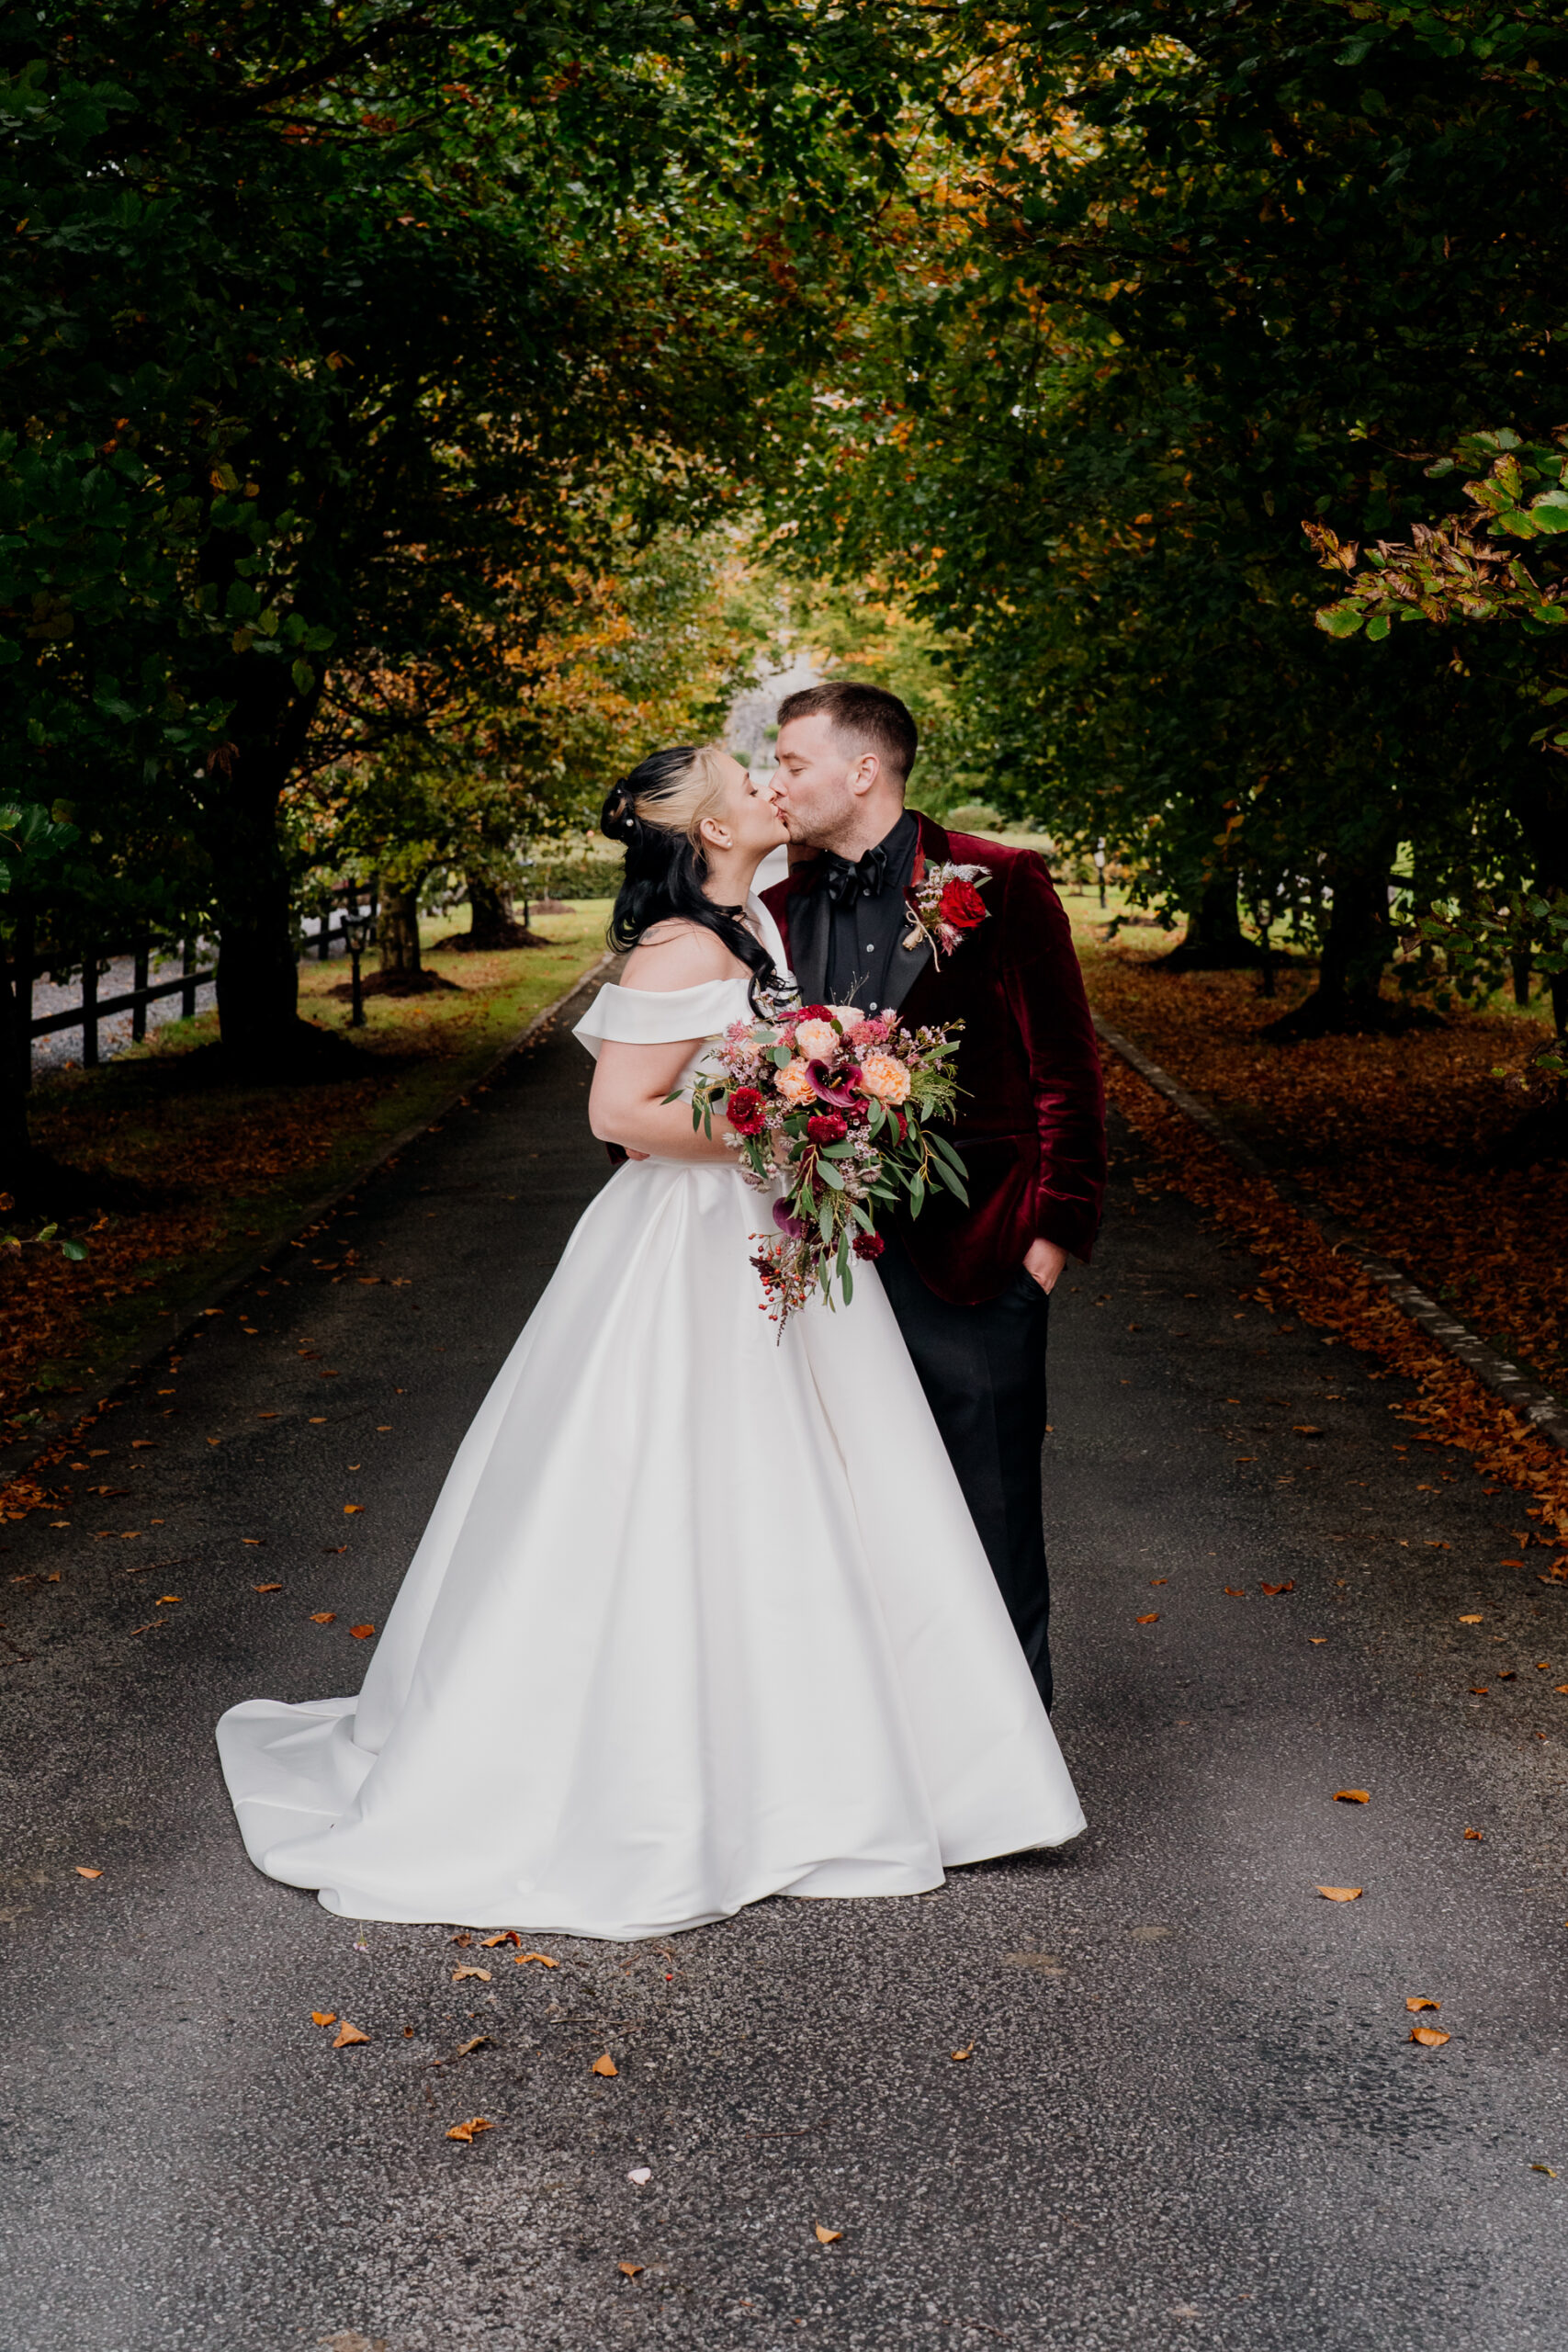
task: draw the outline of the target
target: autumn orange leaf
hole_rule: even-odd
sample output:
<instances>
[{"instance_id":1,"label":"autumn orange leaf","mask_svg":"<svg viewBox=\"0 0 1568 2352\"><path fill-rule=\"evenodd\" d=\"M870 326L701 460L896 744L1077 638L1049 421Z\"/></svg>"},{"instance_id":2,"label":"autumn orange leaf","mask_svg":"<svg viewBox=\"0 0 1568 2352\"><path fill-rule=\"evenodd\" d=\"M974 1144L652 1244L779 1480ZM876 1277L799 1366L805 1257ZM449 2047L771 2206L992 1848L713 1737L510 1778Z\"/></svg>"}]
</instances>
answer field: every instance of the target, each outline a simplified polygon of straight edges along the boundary
<instances>
[{"instance_id":1,"label":"autumn orange leaf","mask_svg":"<svg viewBox=\"0 0 1568 2352\"><path fill-rule=\"evenodd\" d=\"M481 1939L484 1948L492 1949L509 1942L515 1946L520 1944L521 1939L516 1930L506 1930Z\"/></svg>"},{"instance_id":2,"label":"autumn orange leaf","mask_svg":"<svg viewBox=\"0 0 1568 2352\"><path fill-rule=\"evenodd\" d=\"M323 2028L331 2025L337 2021L336 2013L317 2011L313 2010L310 2014L312 2024L319 2028Z\"/></svg>"},{"instance_id":3,"label":"autumn orange leaf","mask_svg":"<svg viewBox=\"0 0 1568 2352\"><path fill-rule=\"evenodd\" d=\"M950 2053L951 2060L955 2063L961 2063L968 2060L972 2057L976 2045L972 2042L961 2048L953 2050Z\"/></svg>"},{"instance_id":4,"label":"autumn orange leaf","mask_svg":"<svg viewBox=\"0 0 1568 2352\"><path fill-rule=\"evenodd\" d=\"M1314 1890L1324 1898L1336 1903L1348 1903L1359 1898L1365 1891L1359 1887L1317 1885Z\"/></svg>"},{"instance_id":5,"label":"autumn orange leaf","mask_svg":"<svg viewBox=\"0 0 1568 2352\"><path fill-rule=\"evenodd\" d=\"M309 1621L314 1623L323 1625L336 1622L336 1613L332 1611L314 1612Z\"/></svg>"},{"instance_id":6,"label":"autumn orange leaf","mask_svg":"<svg viewBox=\"0 0 1568 2352\"><path fill-rule=\"evenodd\" d=\"M1334 1801L1363 1804L1370 1803L1370 1792L1359 1789L1342 1789L1336 1792Z\"/></svg>"},{"instance_id":7,"label":"autumn orange leaf","mask_svg":"<svg viewBox=\"0 0 1568 2352\"><path fill-rule=\"evenodd\" d=\"M1138 1625L1150 1624L1158 1621L1158 1612L1149 1612L1149 1613L1138 1616L1135 1621Z\"/></svg>"},{"instance_id":8,"label":"autumn orange leaf","mask_svg":"<svg viewBox=\"0 0 1568 2352\"><path fill-rule=\"evenodd\" d=\"M1424 1996L1406 1996L1405 2003L1407 2012L1415 2013L1425 2010L1438 2011L1441 2005L1438 2000Z\"/></svg>"},{"instance_id":9,"label":"autumn orange leaf","mask_svg":"<svg viewBox=\"0 0 1568 2352\"><path fill-rule=\"evenodd\" d=\"M1291 1579L1280 1583L1272 1585L1266 1583L1260 1584L1259 1589L1264 1595L1272 1597L1292 1592L1295 1588L1294 1580Z\"/></svg>"},{"instance_id":10,"label":"autumn orange leaf","mask_svg":"<svg viewBox=\"0 0 1568 2352\"><path fill-rule=\"evenodd\" d=\"M1451 2038L1449 2033L1438 2029L1423 2026L1412 2028L1408 2040L1424 2047L1434 2048L1446 2044Z\"/></svg>"},{"instance_id":11,"label":"autumn orange leaf","mask_svg":"<svg viewBox=\"0 0 1568 2352\"><path fill-rule=\"evenodd\" d=\"M819 2223L815 2223L814 2228L816 2237L819 2245L826 2245L841 2241L843 2234L843 2231L829 2229Z\"/></svg>"},{"instance_id":12,"label":"autumn orange leaf","mask_svg":"<svg viewBox=\"0 0 1568 2352\"><path fill-rule=\"evenodd\" d=\"M1325 1645L1328 1637L1308 1637L1310 1645Z\"/></svg>"},{"instance_id":13,"label":"autumn orange leaf","mask_svg":"<svg viewBox=\"0 0 1568 2352\"><path fill-rule=\"evenodd\" d=\"M1165 1586L1168 1581L1168 1577L1161 1577L1149 1580L1151 1589Z\"/></svg>"},{"instance_id":14,"label":"autumn orange leaf","mask_svg":"<svg viewBox=\"0 0 1568 2352\"><path fill-rule=\"evenodd\" d=\"M470 2145L476 2136L495 2128L491 2122L481 2117L475 2117L450 2128L445 2135L450 2140Z\"/></svg>"},{"instance_id":15,"label":"autumn orange leaf","mask_svg":"<svg viewBox=\"0 0 1568 2352\"><path fill-rule=\"evenodd\" d=\"M1465 1827L1463 1834L1465 1839L1481 1843L1483 1839L1483 1834L1480 1829L1470 1827Z\"/></svg>"},{"instance_id":16,"label":"autumn orange leaf","mask_svg":"<svg viewBox=\"0 0 1568 2352\"><path fill-rule=\"evenodd\" d=\"M555 1969L560 1964L558 1961L540 1952L531 1951L526 1953L519 1952L513 1955L514 1964L523 1965L532 1962L540 1963L548 1969Z\"/></svg>"},{"instance_id":17,"label":"autumn orange leaf","mask_svg":"<svg viewBox=\"0 0 1568 2352\"><path fill-rule=\"evenodd\" d=\"M1472 1624L1483 1622L1483 1615L1481 1611L1475 1613L1460 1615L1457 1622L1466 1624Z\"/></svg>"},{"instance_id":18,"label":"autumn orange leaf","mask_svg":"<svg viewBox=\"0 0 1568 2352\"><path fill-rule=\"evenodd\" d=\"M1227 1587L1223 1589L1225 1597L1247 1598L1244 1589Z\"/></svg>"},{"instance_id":19,"label":"autumn orange leaf","mask_svg":"<svg viewBox=\"0 0 1568 2352\"><path fill-rule=\"evenodd\" d=\"M461 1964L453 1972L451 1981L457 1983L470 1979L476 1979L488 1983L491 1981L491 1971L477 1965Z\"/></svg>"},{"instance_id":20,"label":"autumn orange leaf","mask_svg":"<svg viewBox=\"0 0 1568 2352\"><path fill-rule=\"evenodd\" d=\"M284 1589L280 1582L268 1582L255 1585L253 1589L259 1594L268 1594L279 1591Z\"/></svg>"},{"instance_id":21,"label":"autumn orange leaf","mask_svg":"<svg viewBox=\"0 0 1568 2352\"><path fill-rule=\"evenodd\" d=\"M643 2275L644 2266L622 2260L617 2266L619 2272L628 2278L635 2278Z\"/></svg>"},{"instance_id":22,"label":"autumn orange leaf","mask_svg":"<svg viewBox=\"0 0 1568 2352\"><path fill-rule=\"evenodd\" d=\"M592 2062L591 2072L596 2075L608 2078L618 2075L618 2068L607 2052Z\"/></svg>"},{"instance_id":23,"label":"autumn orange leaf","mask_svg":"<svg viewBox=\"0 0 1568 2352\"><path fill-rule=\"evenodd\" d=\"M344 1515L355 1515L364 1510L364 1505L355 1503L344 1506Z\"/></svg>"},{"instance_id":24,"label":"autumn orange leaf","mask_svg":"<svg viewBox=\"0 0 1568 2352\"><path fill-rule=\"evenodd\" d=\"M1489 1688L1485 1686L1471 1686L1471 1694L1481 1696L1489 1695Z\"/></svg>"},{"instance_id":25,"label":"autumn orange leaf","mask_svg":"<svg viewBox=\"0 0 1568 2352\"><path fill-rule=\"evenodd\" d=\"M351 2045L367 2043L370 2038L368 2034L345 2020L340 2027L339 2032L334 2038L332 2047L337 2049Z\"/></svg>"},{"instance_id":26,"label":"autumn orange leaf","mask_svg":"<svg viewBox=\"0 0 1568 2352\"><path fill-rule=\"evenodd\" d=\"M372 1637L377 1630L373 1623L368 1623L350 1627L351 1635L357 1640Z\"/></svg>"},{"instance_id":27,"label":"autumn orange leaf","mask_svg":"<svg viewBox=\"0 0 1568 2352\"><path fill-rule=\"evenodd\" d=\"M87 1880L96 1880L103 1875L101 1869L79 1865L74 1867L76 1874Z\"/></svg>"}]
</instances>

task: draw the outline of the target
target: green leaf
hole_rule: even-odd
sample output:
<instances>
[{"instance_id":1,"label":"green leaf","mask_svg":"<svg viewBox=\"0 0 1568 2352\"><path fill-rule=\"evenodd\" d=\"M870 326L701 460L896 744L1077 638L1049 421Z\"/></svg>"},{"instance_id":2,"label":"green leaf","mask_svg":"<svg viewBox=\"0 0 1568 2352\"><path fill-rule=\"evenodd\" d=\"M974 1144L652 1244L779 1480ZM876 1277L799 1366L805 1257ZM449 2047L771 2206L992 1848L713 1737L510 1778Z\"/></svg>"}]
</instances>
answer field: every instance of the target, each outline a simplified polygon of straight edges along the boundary
<instances>
[{"instance_id":1,"label":"green leaf","mask_svg":"<svg viewBox=\"0 0 1568 2352\"><path fill-rule=\"evenodd\" d=\"M1360 609L1353 604L1347 603L1320 609L1314 614L1314 624L1321 630L1334 639L1346 639L1361 629L1364 616Z\"/></svg>"},{"instance_id":2,"label":"green leaf","mask_svg":"<svg viewBox=\"0 0 1568 2352\"><path fill-rule=\"evenodd\" d=\"M1367 623L1366 635L1369 641L1380 641L1388 636L1392 625L1390 617L1385 614L1377 614Z\"/></svg>"}]
</instances>

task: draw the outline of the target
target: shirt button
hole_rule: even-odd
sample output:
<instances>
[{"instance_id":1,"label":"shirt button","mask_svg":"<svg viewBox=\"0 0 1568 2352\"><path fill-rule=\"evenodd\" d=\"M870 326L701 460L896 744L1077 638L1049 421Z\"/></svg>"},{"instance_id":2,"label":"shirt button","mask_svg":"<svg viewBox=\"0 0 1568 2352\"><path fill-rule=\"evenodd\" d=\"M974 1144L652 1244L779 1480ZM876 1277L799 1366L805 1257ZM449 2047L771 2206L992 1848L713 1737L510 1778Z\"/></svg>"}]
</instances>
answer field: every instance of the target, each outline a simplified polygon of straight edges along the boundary
<instances>
[{"instance_id":1,"label":"shirt button","mask_svg":"<svg viewBox=\"0 0 1568 2352\"><path fill-rule=\"evenodd\" d=\"M870 953L874 953L874 943L869 942L865 944L865 952Z\"/></svg>"}]
</instances>

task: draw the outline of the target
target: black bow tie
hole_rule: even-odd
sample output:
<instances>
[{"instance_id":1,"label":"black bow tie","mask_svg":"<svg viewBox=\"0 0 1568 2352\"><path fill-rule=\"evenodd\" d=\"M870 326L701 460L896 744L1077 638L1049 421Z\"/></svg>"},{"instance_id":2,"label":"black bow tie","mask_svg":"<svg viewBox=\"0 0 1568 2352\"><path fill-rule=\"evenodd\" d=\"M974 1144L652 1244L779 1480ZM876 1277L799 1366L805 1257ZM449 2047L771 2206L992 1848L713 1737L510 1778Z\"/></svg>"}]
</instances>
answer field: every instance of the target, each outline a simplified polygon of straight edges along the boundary
<instances>
[{"instance_id":1,"label":"black bow tie","mask_svg":"<svg viewBox=\"0 0 1568 2352\"><path fill-rule=\"evenodd\" d=\"M886 880L887 856L885 844L879 844L868 850L857 862L850 862L832 853L827 853L819 862L818 887L825 888L835 906L852 907L860 897L878 897Z\"/></svg>"}]
</instances>

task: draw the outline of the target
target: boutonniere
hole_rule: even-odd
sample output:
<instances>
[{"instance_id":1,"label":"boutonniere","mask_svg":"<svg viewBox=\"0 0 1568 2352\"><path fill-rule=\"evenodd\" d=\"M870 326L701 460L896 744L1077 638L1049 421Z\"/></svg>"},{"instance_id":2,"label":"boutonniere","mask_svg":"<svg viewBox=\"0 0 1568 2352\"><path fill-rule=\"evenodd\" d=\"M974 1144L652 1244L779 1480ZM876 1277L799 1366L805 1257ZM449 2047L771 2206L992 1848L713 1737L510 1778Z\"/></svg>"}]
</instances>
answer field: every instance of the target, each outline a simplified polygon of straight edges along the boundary
<instances>
[{"instance_id":1,"label":"boutonniere","mask_svg":"<svg viewBox=\"0 0 1568 2352\"><path fill-rule=\"evenodd\" d=\"M914 920L902 944L907 950L918 947L923 938L931 944L934 962L940 965L942 953L950 953L987 919L989 911L977 886L991 879L991 870L984 865L936 862L926 866L920 876L907 887L905 895Z\"/></svg>"}]
</instances>

